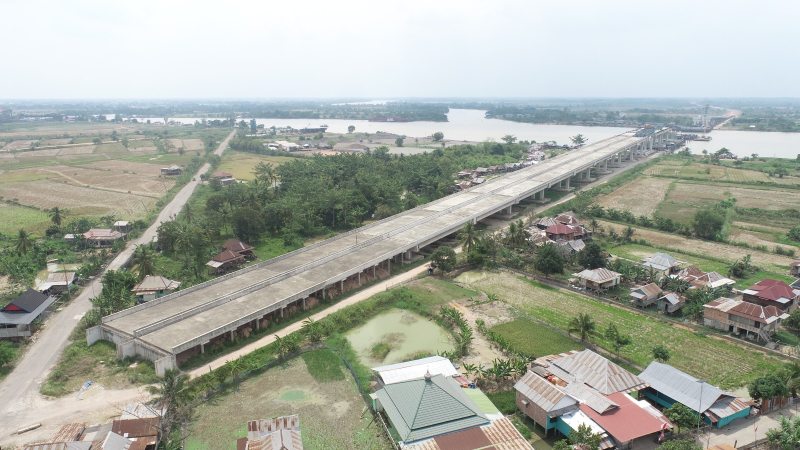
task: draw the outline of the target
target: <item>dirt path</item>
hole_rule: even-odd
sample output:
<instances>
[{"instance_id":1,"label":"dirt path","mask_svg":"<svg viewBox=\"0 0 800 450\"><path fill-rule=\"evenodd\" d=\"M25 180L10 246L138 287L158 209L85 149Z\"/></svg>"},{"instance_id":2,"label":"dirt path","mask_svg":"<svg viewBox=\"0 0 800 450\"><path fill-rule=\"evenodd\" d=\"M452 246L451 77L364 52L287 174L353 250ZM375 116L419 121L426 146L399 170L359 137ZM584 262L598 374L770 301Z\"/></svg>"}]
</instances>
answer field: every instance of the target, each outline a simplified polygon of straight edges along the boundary
<instances>
[{"instance_id":1,"label":"dirt path","mask_svg":"<svg viewBox=\"0 0 800 450\"><path fill-rule=\"evenodd\" d=\"M13 370L0 384L0 424L0 445L5 445L13 440L10 434L17 429L30 424L30 420L45 422L37 417L49 417L47 412L51 407L39 392L40 385L44 381L63 350L69 342L69 336L82 317L92 306L89 299L102 290L101 277L96 277L94 281L86 285L81 293L46 323L39 336ZM163 222L178 214L199 182L199 175L209 170L210 164L205 164L199 170L195 180L191 181L178 192L173 199L161 212L153 224L137 240L129 242L126 248L109 263L107 270L116 270L124 266L131 257L136 245L151 242L156 235L158 226ZM86 407L86 403L74 404L64 401L62 408L65 413L71 409L88 414L93 411ZM96 407L104 408L109 403L119 402L119 398L114 393L127 391L108 391L104 397L107 403L91 403ZM229 140L235 135L235 129L220 145L214 153L220 155L227 147ZM54 419L52 423L62 424L67 422L58 422Z\"/></svg>"}]
</instances>

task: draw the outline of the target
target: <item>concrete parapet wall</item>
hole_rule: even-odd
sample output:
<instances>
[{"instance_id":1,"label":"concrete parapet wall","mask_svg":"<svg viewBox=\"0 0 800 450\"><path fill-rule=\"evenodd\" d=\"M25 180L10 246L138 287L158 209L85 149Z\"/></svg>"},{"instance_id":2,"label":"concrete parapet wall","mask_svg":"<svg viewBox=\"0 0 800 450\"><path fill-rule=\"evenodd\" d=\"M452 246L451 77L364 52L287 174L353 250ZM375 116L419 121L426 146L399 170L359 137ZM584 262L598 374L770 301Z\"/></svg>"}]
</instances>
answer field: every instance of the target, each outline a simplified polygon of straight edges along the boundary
<instances>
[{"instance_id":1,"label":"concrete parapet wall","mask_svg":"<svg viewBox=\"0 0 800 450\"><path fill-rule=\"evenodd\" d=\"M177 366L176 361L174 355L169 355L154 361L156 375L160 377L164 377L166 370L176 370Z\"/></svg>"}]
</instances>

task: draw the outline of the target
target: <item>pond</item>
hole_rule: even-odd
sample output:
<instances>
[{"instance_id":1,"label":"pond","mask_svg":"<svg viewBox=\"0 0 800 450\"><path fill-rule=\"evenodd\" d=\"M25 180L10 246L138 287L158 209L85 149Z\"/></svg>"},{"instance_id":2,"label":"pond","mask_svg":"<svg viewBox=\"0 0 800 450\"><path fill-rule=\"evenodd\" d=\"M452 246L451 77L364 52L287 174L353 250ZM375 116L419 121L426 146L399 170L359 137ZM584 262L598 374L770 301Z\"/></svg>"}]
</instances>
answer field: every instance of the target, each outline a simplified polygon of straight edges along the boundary
<instances>
[{"instance_id":1,"label":"pond","mask_svg":"<svg viewBox=\"0 0 800 450\"><path fill-rule=\"evenodd\" d=\"M489 273L484 271L466 271L454 279L455 282L468 284L476 282L481 280L489 276Z\"/></svg>"},{"instance_id":2,"label":"pond","mask_svg":"<svg viewBox=\"0 0 800 450\"><path fill-rule=\"evenodd\" d=\"M433 355L440 351L450 351L454 349L451 338L448 332L430 320L405 310L395 309L375 317L363 325L350 331L347 335L347 339L360 356L363 363L369 367L391 364L411 359L418 354L426 352L426 356ZM373 352L373 348L380 345L381 351Z\"/></svg>"}]
</instances>

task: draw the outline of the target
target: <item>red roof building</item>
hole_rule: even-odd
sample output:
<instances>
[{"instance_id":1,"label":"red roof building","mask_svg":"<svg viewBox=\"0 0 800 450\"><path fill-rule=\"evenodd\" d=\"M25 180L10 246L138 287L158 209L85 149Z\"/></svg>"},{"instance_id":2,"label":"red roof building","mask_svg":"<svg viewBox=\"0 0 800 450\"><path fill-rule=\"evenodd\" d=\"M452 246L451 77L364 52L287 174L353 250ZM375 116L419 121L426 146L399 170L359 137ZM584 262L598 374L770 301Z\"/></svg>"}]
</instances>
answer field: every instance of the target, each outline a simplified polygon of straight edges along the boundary
<instances>
[{"instance_id":1,"label":"red roof building","mask_svg":"<svg viewBox=\"0 0 800 450\"><path fill-rule=\"evenodd\" d=\"M576 227L566 225L559 223L560 224L553 225L547 228L545 232L548 238L555 241L563 239L568 241L574 239L577 232Z\"/></svg>"},{"instance_id":2,"label":"red roof building","mask_svg":"<svg viewBox=\"0 0 800 450\"><path fill-rule=\"evenodd\" d=\"M665 417L659 418L632 399L629 395L621 392L605 396L619 407L612 408L601 414L595 411L585 403L580 404L580 410L611 435L617 443L619 448L623 448L633 440L661 432L662 428L672 429L672 425Z\"/></svg>"},{"instance_id":3,"label":"red roof building","mask_svg":"<svg viewBox=\"0 0 800 450\"><path fill-rule=\"evenodd\" d=\"M743 300L749 302L764 306L773 306L787 313L793 311L797 306L797 302L800 297L800 290L795 290L785 282L771 279L765 279L743 291Z\"/></svg>"}]
</instances>

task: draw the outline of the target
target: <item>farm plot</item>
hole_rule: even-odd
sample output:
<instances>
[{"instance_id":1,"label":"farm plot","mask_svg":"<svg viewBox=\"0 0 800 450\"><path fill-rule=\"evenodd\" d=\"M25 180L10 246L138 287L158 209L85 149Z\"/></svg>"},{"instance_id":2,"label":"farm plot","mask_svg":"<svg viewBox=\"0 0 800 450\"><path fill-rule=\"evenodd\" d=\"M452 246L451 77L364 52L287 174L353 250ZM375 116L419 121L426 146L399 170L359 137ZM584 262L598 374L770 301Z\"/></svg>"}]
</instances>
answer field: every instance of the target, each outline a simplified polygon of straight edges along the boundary
<instances>
[{"instance_id":1,"label":"farm plot","mask_svg":"<svg viewBox=\"0 0 800 450\"><path fill-rule=\"evenodd\" d=\"M768 234L750 230L747 230L734 226L730 230L729 239L732 242L743 242L753 247L761 246L765 246L770 249L777 247L781 247L785 250L794 250L794 247L786 245L777 245L775 242L774 237Z\"/></svg>"},{"instance_id":2,"label":"farm plot","mask_svg":"<svg viewBox=\"0 0 800 450\"><path fill-rule=\"evenodd\" d=\"M504 273L498 273L476 282L475 287L498 296L516 308L559 328L566 329L569 320L579 313L587 313L598 325L598 329L603 330L613 322L623 334L631 334L633 343L622 351L622 356L630 359L642 368L652 360L651 348L658 344L665 345L671 352L670 364L698 378L704 378L727 389L740 386L765 373L773 373L783 361L774 357L765 355L758 351L746 350L731 343L712 337L702 337L687 329L676 327L649 316L643 316L570 293L547 287ZM610 348L603 338L599 336L592 338L594 342ZM531 335L528 339L535 340L537 335Z\"/></svg>"},{"instance_id":3,"label":"farm plot","mask_svg":"<svg viewBox=\"0 0 800 450\"><path fill-rule=\"evenodd\" d=\"M55 175L60 180L75 185L119 192L161 198L174 183L173 179L161 179L139 175L130 174L109 170L100 170L69 166L53 166L38 169L38 173Z\"/></svg>"},{"instance_id":4,"label":"farm plot","mask_svg":"<svg viewBox=\"0 0 800 450\"><path fill-rule=\"evenodd\" d=\"M18 159L38 157L50 157L58 155L62 149L44 149L42 150L36 150L17 153L15 155Z\"/></svg>"},{"instance_id":5,"label":"farm plot","mask_svg":"<svg viewBox=\"0 0 800 450\"><path fill-rule=\"evenodd\" d=\"M17 140L7 143L2 149L2 151L15 151L22 150L30 148L30 144L37 142L37 140Z\"/></svg>"},{"instance_id":6,"label":"farm plot","mask_svg":"<svg viewBox=\"0 0 800 450\"><path fill-rule=\"evenodd\" d=\"M115 172L143 175L150 177L157 177L160 175L161 167L153 164L144 163L119 160L106 160L86 164L85 167L95 169L117 171Z\"/></svg>"},{"instance_id":7,"label":"farm plot","mask_svg":"<svg viewBox=\"0 0 800 450\"><path fill-rule=\"evenodd\" d=\"M765 173L757 171L732 168L726 168L726 178L731 181L750 182L763 182L767 183L775 181Z\"/></svg>"},{"instance_id":8,"label":"farm plot","mask_svg":"<svg viewBox=\"0 0 800 450\"><path fill-rule=\"evenodd\" d=\"M64 148L60 150L59 156L76 155L90 154L94 152L97 146L95 145L83 145L77 146Z\"/></svg>"},{"instance_id":9,"label":"farm plot","mask_svg":"<svg viewBox=\"0 0 800 450\"><path fill-rule=\"evenodd\" d=\"M766 266L778 266L782 273L794 259L792 258L746 248L738 247L721 243L688 238L682 236L665 233L645 228L633 227L635 232L634 239L644 239L655 246L672 248L692 254L699 254L715 256L732 262L750 254L755 265L766 268ZM619 232L625 225L602 221L597 221L606 230L613 228Z\"/></svg>"},{"instance_id":10,"label":"farm plot","mask_svg":"<svg viewBox=\"0 0 800 450\"><path fill-rule=\"evenodd\" d=\"M725 199L733 197L737 199L736 205L740 207L765 209L770 210L800 209L800 192L775 188L767 189L752 189L727 185L707 184L702 184L680 181L675 186L668 196L667 200L690 205L717 203Z\"/></svg>"},{"instance_id":11,"label":"farm plot","mask_svg":"<svg viewBox=\"0 0 800 450\"><path fill-rule=\"evenodd\" d=\"M643 172L646 175L659 175L674 176L678 176L682 168L683 164L677 161L663 161L659 163L650 167Z\"/></svg>"},{"instance_id":12,"label":"farm plot","mask_svg":"<svg viewBox=\"0 0 800 450\"><path fill-rule=\"evenodd\" d=\"M165 146L169 147L171 146L170 152L178 150L182 148L187 151L191 151L204 150L205 147L201 139L165 139L170 144Z\"/></svg>"},{"instance_id":13,"label":"farm plot","mask_svg":"<svg viewBox=\"0 0 800 450\"><path fill-rule=\"evenodd\" d=\"M45 139L41 141L41 145L64 145L69 144L72 140L72 138L55 138L51 139Z\"/></svg>"},{"instance_id":14,"label":"farm plot","mask_svg":"<svg viewBox=\"0 0 800 450\"><path fill-rule=\"evenodd\" d=\"M375 424L368 426L371 418L368 414L362 420L361 413L365 406L351 377L339 361L327 370L336 374L321 381L311 375L304 358L296 358L252 378L198 406L186 447L189 450L212 450L236 449L236 439L247 435L247 421L294 414L299 415L304 448L308 450L347 449L384 449L389 447L379 435ZM316 352L330 352L325 349Z\"/></svg>"},{"instance_id":15,"label":"farm plot","mask_svg":"<svg viewBox=\"0 0 800 450\"><path fill-rule=\"evenodd\" d=\"M509 341L513 348L536 357L566 352L572 350L583 350L585 347L576 341L561 333L548 327L523 318L519 318L509 322L494 326L490 329Z\"/></svg>"},{"instance_id":16,"label":"farm plot","mask_svg":"<svg viewBox=\"0 0 800 450\"><path fill-rule=\"evenodd\" d=\"M0 203L0 233L7 235L16 235L19 229L24 229L38 236L44 235L44 231L52 224L47 214L43 211L33 208L14 205L10 205L5 203Z\"/></svg>"},{"instance_id":17,"label":"farm plot","mask_svg":"<svg viewBox=\"0 0 800 450\"><path fill-rule=\"evenodd\" d=\"M127 154L128 152L126 148L120 143L104 143L99 145L95 149L95 153L104 153L123 154Z\"/></svg>"},{"instance_id":18,"label":"farm plot","mask_svg":"<svg viewBox=\"0 0 800 450\"><path fill-rule=\"evenodd\" d=\"M598 197L596 203L604 207L624 211L629 211L636 216L652 216L658 205L664 198L665 193L674 180L648 177L640 177L628 183L613 191L611 194Z\"/></svg>"},{"instance_id":19,"label":"farm plot","mask_svg":"<svg viewBox=\"0 0 800 450\"><path fill-rule=\"evenodd\" d=\"M0 183L0 195L6 199L16 199L21 204L46 209L56 206L63 207L67 206L72 216L89 216L98 217L106 215L113 215L131 220L144 218L147 211L153 207L157 199L153 197L142 196L89 188L62 183L51 180L34 181L13 183Z\"/></svg>"},{"instance_id":20,"label":"farm plot","mask_svg":"<svg viewBox=\"0 0 800 450\"><path fill-rule=\"evenodd\" d=\"M279 156L264 156L246 153L229 151L225 155L221 164L219 170L231 173L236 179L250 181L254 179L253 169L260 163L271 164L275 167L292 160L294 158Z\"/></svg>"}]
</instances>

